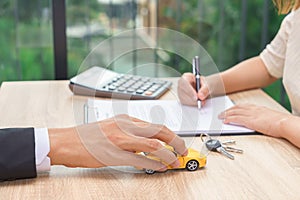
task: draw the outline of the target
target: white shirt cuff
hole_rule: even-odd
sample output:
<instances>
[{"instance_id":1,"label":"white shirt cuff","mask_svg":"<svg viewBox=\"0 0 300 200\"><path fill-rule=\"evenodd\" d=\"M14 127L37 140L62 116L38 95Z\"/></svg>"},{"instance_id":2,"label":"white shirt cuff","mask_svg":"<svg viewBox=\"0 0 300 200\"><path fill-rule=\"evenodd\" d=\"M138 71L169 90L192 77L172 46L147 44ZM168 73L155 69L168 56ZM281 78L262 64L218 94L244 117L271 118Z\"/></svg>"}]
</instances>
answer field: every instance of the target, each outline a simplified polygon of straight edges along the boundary
<instances>
[{"instance_id":1,"label":"white shirt cuff","mask_svg":"<svg viewBox=\"0 0 300 200\"><path fill-rule=\"evenodd\" d=\"M35 140L35 152L36 164L36 168L37 172L41 172L50 171L51 161L50 163L50 158L48 157L47 156L50 151L50 144L49 140L48 129L46 128L34 128Z\"/></svg>"}]
</instances>

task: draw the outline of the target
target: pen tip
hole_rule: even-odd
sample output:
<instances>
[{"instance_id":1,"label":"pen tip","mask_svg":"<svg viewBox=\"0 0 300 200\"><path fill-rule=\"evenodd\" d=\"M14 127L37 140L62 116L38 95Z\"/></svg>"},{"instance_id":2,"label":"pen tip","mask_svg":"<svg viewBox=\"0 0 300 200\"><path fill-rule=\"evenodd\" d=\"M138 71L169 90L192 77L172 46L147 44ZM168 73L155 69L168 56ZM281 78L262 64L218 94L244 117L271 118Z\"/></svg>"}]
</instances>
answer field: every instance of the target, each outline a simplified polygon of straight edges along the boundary
<instances>
[{"instance_id":1,"label":"pen tip","mask_svg":"<svg viewBox=\"0 0 300 200\"><path fill-rule=\"evenodd\" d=\"M198 105L198 109L201 109L201 101L199 100L197 101Z\"/></svg>"}]
</instances>

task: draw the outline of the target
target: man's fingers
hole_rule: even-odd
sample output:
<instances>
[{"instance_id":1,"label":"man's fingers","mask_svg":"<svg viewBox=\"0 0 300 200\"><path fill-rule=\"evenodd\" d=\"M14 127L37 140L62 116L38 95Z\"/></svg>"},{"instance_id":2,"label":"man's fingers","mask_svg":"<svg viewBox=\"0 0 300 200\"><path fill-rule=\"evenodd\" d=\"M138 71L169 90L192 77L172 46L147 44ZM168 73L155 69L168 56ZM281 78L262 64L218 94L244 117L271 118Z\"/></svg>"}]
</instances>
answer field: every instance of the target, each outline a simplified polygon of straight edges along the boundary
<instances>
[{"instance_id":1,"label":"man's fingers","mask_svg":"<svg viewBox=\"0 0 300 200\"><path fill-rule=\"evenodd\" d=\"M104 160L103 161L101 157L98 158L100 162L107 166L132 166L145 169L151 169L157 171L163 171L167 170L167 166L161 162L157 160L150 159L143 155L141 155L127 151L121 150L117 151L112 151L110 154L110 159L108 160Z\"/></svg>"},{"instance_id":2,"label":"man's fingers","mask_svg":"<svg viewBox=\"0 0 300 200\"><path fill-rule=\"evenodd\" d=\"M119 120L118 125L122 132L125 132L130 137L133 135L138 137L145 138L157 139L170 145L174 147L175 151L182 155L186 155L187 151L184 140L178 136L173 132L170 130L165 126L157 124L153 124L127 115L121 115L117 116L117 120ZM127 141L127 142L130 140L124 140L124 142ZM139 145L139 142L137 142L136 145ZM132 148L135 145L131 145Z\"/></svg>"},{"instance_id":3,"label":"man's fingers","mask_svg":"<svg viewBox=\"0 0 300 200\"><path fill-rule=\"evenodd\" d=\"M145 149L149 149L151 151L145 151L148 152L155 156L165 163L174 167L178 167L179 165L179 163L176 155L175 154L175 153L168 149L157 140L155 139L145 139L144 142L144 147Z\"/></svg>"},{"instance_id":4,"label":"man's fingers","mask_svg":"<svg viewBox=\"0 0 300 200\"><path fill-rule=\"evenodd\" d=\"M157 160L163 162L166 164L170 165L174 167L178 167L179 163L175 153L165 147L159 140L155 139L151 139L139 137L132 137L130 142L122 146L119 147L123 149L124 150L134 152L146 152L160 159Z\"/></svg>"},{"instance_id":5,"label":"man's fingers","mask_svg":"<svg viewBox=\"0 0 300 200\"><path fill-rule=\"evenodd\" d=\"M133 134L140 137L144 137L148 138L157 139L170 145L174 147L175 151L182 155L186 155L187 151L184 140L166 127L162 125L154 124L150 124L151 128L147 127L148 128L143 128L139 127L132 131Z\"/></svg>"},{"instance_id":6,"label":"man's fingers","mask_svg":"<svg viewBox=\"0 0 300 200\"><path fill-rule=\"evenodd\" d=\"M186 155L187 151L184 140L180 137L171 131L166 127L162 127L160 131L155 135L151 138L155 138L160 140L174 147L175 151L182 155Z\"/></svg>"},{"instance_id":7,"label":"man's fingers","mask_svg":"<svg viewBox=\"0 0 300 200\"><path fill-rule=\"evenodd\" d=\"M130 156L126 156L126 159L123 158L123 165L134 166L138 168L147 169L151 169L157 171L165 171L167 170L167 166L160 162L152 159L147 158L146 156L135 154L131 154Z\"/></svg>"},{"instance_id":8,"label":"man's fingers","mask_svg":"<svg viewBox=\"0 0 300 200\"><path fill-rule=\"evenodd\" d=\"M181 155L186 156L188 154L188 150L185 144L184 140L177 135L176 135L171 142L167 143L170 145L174 147L175 151L179 153Z\"/></svg>"},{"instance_id":9,"label":"man's fingers","mask_svg":"<svg viewBox=\"0 0 300 200\"><path fill-rule=\"evenodd\" d=\"M122 136L114 134L115 135L109 135L109 140L124 150L132 151L143 151L150 152L155 151L162 147L161 143L157 142L159 141L172 145L176 150L178 152L182 154L185 153L186 149L185 145L184 140L171 131L166 127L162 125L157 124L153 124L136 119L140 122L130 122L135 124L134 126L130 125L126 127L126 131L125 129L121 129L122 132L127 132L127 134ZM138 125L139 123L146 124L145 127Z\"/></svg>"}]
</instances>

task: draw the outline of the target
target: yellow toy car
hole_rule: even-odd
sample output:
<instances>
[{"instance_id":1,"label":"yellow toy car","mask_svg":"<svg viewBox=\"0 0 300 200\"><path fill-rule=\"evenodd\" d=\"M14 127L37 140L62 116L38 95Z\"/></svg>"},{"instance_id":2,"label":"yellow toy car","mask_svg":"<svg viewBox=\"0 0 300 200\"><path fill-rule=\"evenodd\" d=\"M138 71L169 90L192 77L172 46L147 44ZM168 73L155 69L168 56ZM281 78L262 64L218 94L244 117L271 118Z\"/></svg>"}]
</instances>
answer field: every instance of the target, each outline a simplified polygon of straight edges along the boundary
<instances>
[{"instance_id":1,"label":"yellow toy car","mask_svg":"<svg viewBox=\"0 0 300 200\"><path fill-rule=\"evenodd\" d=\"M180 163L180 166L176 168L177 169L182 169L186 168L189 171L194 171L200 168L205 167L207 159L205 155L204 155L198 151L191 148L188 148L188 155L186 156L182 156L178 154L174 151L174 148L168 145L164 146L175 154ZM156 160L162 162L160 159L152 155L145 153L141 153L148 158ZM149 169L144 169L147 174L151 174L155 173L155 170ZM168 165L168 169L174 169L172 166Z\"/></svg>"}]
</instances>

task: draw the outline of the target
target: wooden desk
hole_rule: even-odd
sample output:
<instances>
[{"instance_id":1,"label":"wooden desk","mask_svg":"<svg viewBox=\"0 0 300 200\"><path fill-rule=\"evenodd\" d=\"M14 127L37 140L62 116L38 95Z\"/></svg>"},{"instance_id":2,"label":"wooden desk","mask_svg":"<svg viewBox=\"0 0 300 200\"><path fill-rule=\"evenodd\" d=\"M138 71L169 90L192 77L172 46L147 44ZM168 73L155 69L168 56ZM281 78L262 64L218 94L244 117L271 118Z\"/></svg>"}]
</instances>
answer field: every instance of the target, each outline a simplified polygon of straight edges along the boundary
<instances>
[{"instance_id":1,"label":"wooden desk","mask_svg":"<svg viewBox=\"0 0 300 200\"><path fill-rule=\"evenodd\" d=\"M35 179L22 180L0 183L0 199L137 199L261 199L300 199L299 185L300 181L300 150L283 139L277 139L260 135L254 136L229 136L221 139L235 139L238 146L244 150L244 154L240 155L235 154L237 158L233 161L215 153L209 153L206 168L193 172L183 171L169 171L165 173L157 173L153 175L147 175L143 173L136 173L135 169L128 167L92 169L73 169L60 166L54 166L49 173L41 174ZM28 126L43 127L61 127L72 126L83 122L83 105L88 97L73 96L67 87L68 81L33 81L31 82L6 82L2 84L0 91L0 127ZM260 90L254 90L235 94L230 96L236 103L247 102L264 105L284 112L288 112ZM188 144L198 149L202 144L199 138L186 138ZM161 98L165 99L176 99L176 82L171 91Z\"/></svg>"}]
</instances>

